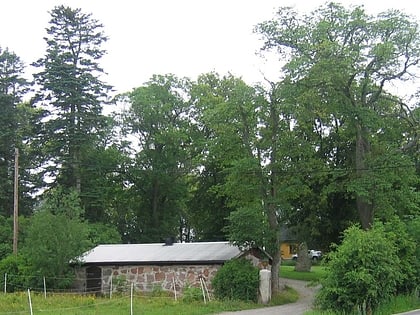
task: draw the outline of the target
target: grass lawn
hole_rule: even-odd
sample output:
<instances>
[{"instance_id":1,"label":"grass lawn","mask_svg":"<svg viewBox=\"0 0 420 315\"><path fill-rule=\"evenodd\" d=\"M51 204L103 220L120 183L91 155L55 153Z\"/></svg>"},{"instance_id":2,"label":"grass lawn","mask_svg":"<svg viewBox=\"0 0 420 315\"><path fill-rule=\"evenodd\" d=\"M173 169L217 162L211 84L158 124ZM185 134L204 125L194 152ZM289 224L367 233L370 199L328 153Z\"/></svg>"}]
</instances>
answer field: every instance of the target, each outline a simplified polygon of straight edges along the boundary
<instances>
[{"instance_id":1,"label":"grass lawn","mask_svg":"<svg viewBox=\"0 0 420 315\"><path fill-rule=\"evenodd\" d=\"M115 296L111 299L104 297L86 296L69 294L55 295L47 295L46 299L42 294L31 293L31 299L34 315L130 315L131 307L130 296ZM136 295L133 298L133 313L145 315L166 315L170 314L199 315L215 314L220 312L241 310L264 307L262 305L250 302L230 301L213 301L205 303L201 301L189 302L177 301L173 298L163 297L148 297ZM0 315L19 314L29 314L29 301L27 292L14 293L0 294ZM297 300L299 294L294 290L289 288L273 299L269 306L279 305L293 302Z\"/></svg>"},{"instance_id":2,"label":"grass lawn","mask_svg":"<svg viewBox=\"0 0 420 315\"><path fill-rule=\"evenodd\" d=\"M311 271L309 272L300 272L294 271L295 266L289 265L282 265L280 268L280 277L291 279L300 280L311 282L318 282L326 273L326 269L322 266L316 265L311 267Z\"/></svg>"}]
</instances>

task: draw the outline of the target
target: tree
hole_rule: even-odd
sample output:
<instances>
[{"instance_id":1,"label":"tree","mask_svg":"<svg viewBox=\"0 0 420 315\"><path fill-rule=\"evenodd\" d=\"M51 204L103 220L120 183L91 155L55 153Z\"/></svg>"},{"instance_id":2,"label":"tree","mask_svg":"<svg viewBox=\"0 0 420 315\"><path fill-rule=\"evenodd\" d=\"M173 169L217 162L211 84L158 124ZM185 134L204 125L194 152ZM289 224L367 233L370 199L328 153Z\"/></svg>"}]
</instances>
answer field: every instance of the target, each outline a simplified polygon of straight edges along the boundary
<instances>
[{"instance_id":1,"label":"tree","mask_svg":"<svg viewBox=\"0 0 420 315\"><path fill-rule=\"evenodd\" d=\"M28 86L28 82L23 78L24 64L16 54L7 49L3 50L0 46L0 176L2 179L0 183L0 214L7 216L12 215L13 211L14 189L14 171L15 149L19 149L20 153L20 176L23 180L19 182L19 199L21 207L20 209L21 213L29 213L30 204L30 197L29 195L30 187L33 182L27 169L30 164L31 157L26 154L28 150L24 143L28 141L31 131L27 125L34 122L35 113L31 111L29 104L21 104L23 96L27 90Z\"/></svg>"},{"instance_id":2,"label":"tree","mask_svg":"<svg viewBox=\"0 0 420 315\"><path fill-rule=\"evenodd\" d=\"M13 227L13 223L11 219L11 217L7 218L1 215L0 216L0 228L1 226L0 233L0 261L7 256L12 253L12 249Z\"/></svg>"},{"instance_id":3,"label":"tree","mask_svg":"<svg viewBox=\"0 0 420 315\"><path fill-rule=\"evenodd\" d=\"M82 219L84 212L79 199L77 192L74 190L67 191L61 187L49 192L35 213L28 227L26 240L22 251L35 275L32 285L41 287L43 277L46 277L47 284L51 287L58 288L68 287L71 283L74 275L70 266L71 261L76 262L78 257L91 246L88 235L89 231L88 226Z\"/></svg>"},{"instance_id":4,"label":"tree","mask_svg":"<svg viewBox=\"0 0 420 315\"><path fill-rule=\"evenodd\" d=\"M102 113L102 105L106 100L110 87L99 79L104 72L97 62L106 52L100 47L107 39L103 33L101 24L89 14L82 13L81 9L74 9L63 6L57 6L50 12L51 16L46 38L47 48L45 56L33 64L42 70L34 75L36 83L41 87L34 99L34 103L43 106L45 118L44 133L41 144L50 166L46 167L46 175L53 178L66 187L73 187L78 193L82 192L82 184L83 162L84 156L100 137L106 121Z\"/></svg>"},{"instance_id":5,"label":"tree","mask_svg":"<svg viewBox=\"0 0 420 315\"><path fill-rule=\"evenodd\" d=\"M276 141L279 136L279 126L266 118L276 115L268 109L270 104L264 92L260 89L249 86L242 80L229 75L221 78L216 74L209 74L201 77L194 91L194 102L197 109L195 121L199 122L198 128L205 133L204 147L201 152L202 174L209 173L220 170L219 181L213 184L212 189L221 197L225 199L225 214L228 220L227 225L222 231L227 232L229 240L239 246L247 248L257 246L265 247L273 257L272 270L272 289L273 293L279 292L279 278L280 256L279 209L280 199L277 193L278 184L275 172L271 172L272 166L277 164L276 155L277 150Z\"/></svg>"},{"instance_id":6,"label":"tree","mask_svg":"<svg viewBox=\"0 0 420 315\"><path fill-rule=\"evenodd\" d=\"M184 97L188 97L189 81L172 75L155 75L149 82L129 93L128 98L131 106L124 115L125 123L129 133L137 139L138 147L133 166L129 172L132 195L135 196L136 204L133 214L137 232L134 239L146 242L160 241L166 237L178 235L179 239L183 239L185 217L186 201L188 190L187 179L191 166L190 136L189 105ZM134 224L132 219L129 224Z\"/></svg>"},{"instance_id":7,"label":"tree","mask_svg":"<svg viewBox=\"0 0 420 315\"><path fill-rule=\"evenodd\" d=\"M376 202L385 196L396 196L408 192L409 199L413 200L413 190L409 188L415 186L416 178L413 174L413 165L404 155L403 144L407 142L406 135L413 134L404 118L407 113L402 110L404 101L390 92L393 84L408 81L419 62L420 52L420 41L417 23L398 11L389 11L374 17L368 16L360 6L348 11L339 4L330 3L307 15L301 17L290 8L280 8L275 20L260 23L255 30L264 37L263 50L277 49L286 62L283 70L292 90L289 94L295 103L297 116L296 128L307 126L320 137L318 142L314 144L317 151L324 152L326 165L332 166L335 160L343 156L345 147L331 146L329 152L322 151L327 140L337 136L351 145L346 158L348 165L348 174L343 188L354 196L354 202L363 228L370 228L375 214L380 215L381 206ZM393 202L390 205L395 212L400 205ZM417 137L410 139L418 141Z\"/></svg>"}]
</instances>

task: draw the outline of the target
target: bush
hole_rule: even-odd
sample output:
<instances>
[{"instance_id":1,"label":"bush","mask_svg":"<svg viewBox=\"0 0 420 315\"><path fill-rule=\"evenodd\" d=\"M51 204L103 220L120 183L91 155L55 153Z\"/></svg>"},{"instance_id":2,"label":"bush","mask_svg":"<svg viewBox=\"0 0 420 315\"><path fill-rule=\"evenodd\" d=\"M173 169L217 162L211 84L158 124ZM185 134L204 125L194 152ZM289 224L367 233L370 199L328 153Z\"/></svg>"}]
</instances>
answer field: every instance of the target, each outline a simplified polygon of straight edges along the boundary
<instances>
[{"instance_id":1,"label":"bush","mask_svg":"<svg viewBox=\"0 0 420 315\"><path fill-rule=\"evenodd\" d=\"M414 262L411 266L414 271L414 281L415 287L413 291L416 290L418 291L420 288L420 216L413 216L407 218L406 226L407 228L407 232L410 237L413 241L414 245L414 253L411 257Z\"/></svg>"},{"instance_id":2,"label":"bush","mask_svg":"<svg viewBox=\"0 0 420 315\"><path fill-rule=\"evenodd\" d=\"M29 286L30 276L31 271L26 260L22 255L17 255L11 254L0 261L0 274L3 278L3 275L7 274L6 279L6 286L7 292L13 292L20 291L25 289ZM4 287L4 277L0 282Z\"/></svg>"},{"instance_id":3,"label":"bush","mask_svg":"<svg viewBox=\"0 0 420 315\"><path fill-rule=\"evenodd\" d=\"M234 259L225 263L217 273L212 282L216 298L223 299L241 300L248 301L257 301L258 297L259 279L259 272L258 268L254 267L251 262L245 259Z\"/></svg>"},{"instance_id":4,"label":"bush","mask_svg":"<svg viewBox=\"0 0 420 315\"><path fill-rule=\"evenodd\" d=\"M336 247L327 257L327 274L317 297L317 304L323 309L339 311L349 313L358 311L369 313L381 303L393 297L400 282L403 277L400 267L400 263L394 239L388 237L382 224L375 224L373 228L367 231L363 230L356 226L351 227L344 232L344 238L342 244Z\"/></svg>"},{"instance_id":5,"label":"bush","mask_svg":"<svg viewBox=\"0 0 420 315\"><path fill-rule=\"evenodd\" d=\"M416 290L419 284L418 271L419 264L418 259L419 258L416 252L416 241L414 240L414 236L409 234L407 225L402 222L398 217L394 217L384 225L386 234L388 240L394 242L400 262L399 266L402 276L398 281L397 286L397 294L409 294L415 290Z\"/></svg>"}]
</instances>

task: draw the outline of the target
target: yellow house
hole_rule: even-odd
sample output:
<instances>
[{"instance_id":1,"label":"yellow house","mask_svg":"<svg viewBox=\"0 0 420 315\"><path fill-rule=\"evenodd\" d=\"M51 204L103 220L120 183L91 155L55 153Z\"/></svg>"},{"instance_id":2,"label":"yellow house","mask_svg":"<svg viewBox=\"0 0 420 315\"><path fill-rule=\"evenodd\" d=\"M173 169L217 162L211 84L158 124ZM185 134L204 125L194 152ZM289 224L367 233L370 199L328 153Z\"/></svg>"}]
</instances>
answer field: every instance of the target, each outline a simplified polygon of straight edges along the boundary
<instances>
[{"instance_id":1,"label":"yellow house","mask_svg":"<svg viewBox=\"0 0 420 315\"><path fill-rule=\"evenodd\" d=\"M280 244L281 258L284 259L292 259L293 254L296 254L298 250L298 246L299 242L296 239L296 238L290 231L287 227L283 226L282 225L281 232L281 246Z\"/></svg>"},{"instance_id":2,"label":"yellow house","mask_svg":"<svg viewBox=\"0 0 420 315\"><path fill-rule=\"evenodd\" d=\"M292 259L293 254L297 253L298 245L298 243L296 242L292 242L284 241L286 242L282 242L280 247L281 253L281 258L284 259Z\"/></svg>"}]
</instances>

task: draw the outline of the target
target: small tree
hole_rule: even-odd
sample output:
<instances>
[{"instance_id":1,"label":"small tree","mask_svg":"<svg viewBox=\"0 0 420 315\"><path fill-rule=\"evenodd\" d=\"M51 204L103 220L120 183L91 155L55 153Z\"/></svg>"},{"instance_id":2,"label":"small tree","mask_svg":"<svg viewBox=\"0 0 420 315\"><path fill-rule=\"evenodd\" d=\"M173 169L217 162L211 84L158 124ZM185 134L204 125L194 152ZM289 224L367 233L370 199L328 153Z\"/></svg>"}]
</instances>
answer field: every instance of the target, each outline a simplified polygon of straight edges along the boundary
<instances>
[{"instance_id":1,"label":"small tree","mask_svg":"<svg viewBox=\"0 0 420 315\"><path fill-rule=\"evenodd\" d=\"M400 266L400 260L397 254L397 249L393 238L388 237L382 224L375 224L372 229L364 231L358 226L352 226L345 231L342 244L336 247L334 251L327 255L327 262L328 272L326 277L322 282L322 287L317 298L317 303L321 308L344 312L350 312L358 310L368 314L382 302L390 298L396 291L398 282L402 277Z\"/></svg>"},{"instance_id":2,"label":"small tree","mask_svg":"<svg viewBox=\"0 0 420 315\"><path fill-rule=\"evenodd\" d=\"M73 274L69 262L74 259L87 250L90 244L88 240L88 225L80 219L83 211L80 205L80 200L76 197L75 192L64 193L61 189L56 189L45 201L32 218L28 230L23 252L37 276L31 284L35 286L41 286L43 277L47 277L47 285L57 288L68 287L72 282Z\"/></svg>"}]
</instances>

